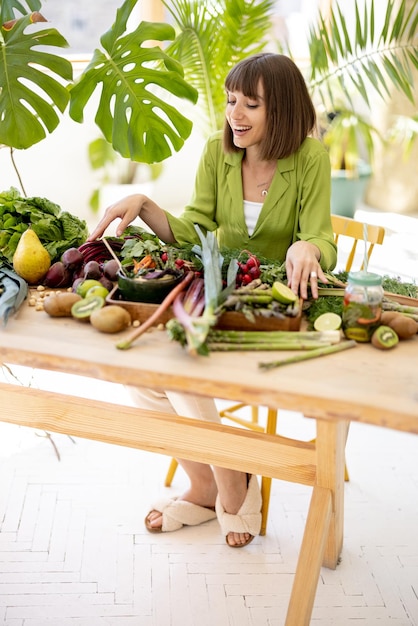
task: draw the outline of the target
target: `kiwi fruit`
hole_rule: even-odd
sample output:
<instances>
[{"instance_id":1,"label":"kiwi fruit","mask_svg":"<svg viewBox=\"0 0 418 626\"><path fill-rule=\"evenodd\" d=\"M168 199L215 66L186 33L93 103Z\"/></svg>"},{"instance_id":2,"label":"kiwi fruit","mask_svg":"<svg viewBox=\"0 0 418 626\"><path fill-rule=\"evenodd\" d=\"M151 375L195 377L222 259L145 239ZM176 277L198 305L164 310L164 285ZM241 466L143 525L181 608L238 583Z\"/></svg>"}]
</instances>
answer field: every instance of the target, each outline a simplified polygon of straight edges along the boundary
<instances>
[{"instance_id":1,"label":"kiwi fruit","mask_svg":"<svg viewBox=\"0 0 418 626\"><path fill-rule=\"evenodd\" d=\"M108 333L117 333L127 328L131 323L131 317L128 311L120 305L108 305L100 309L93 311L90 317L90 322L92 326L101 332Z\"/></svg>"},{"instance_id":2,"label":"kiwi fruit","mask_svg":"<svg viewBox=\"0 0 418 626\"><path fill-rule=\"evenodd\" d=\"M401 340L410 338L414 336L418 331L418 325L415 320L404 315L399 315L392 319L388 325L393 329Z\"/></svg>"},{"instance_id":3,"label":"kiwi fruit","mask_svg":"<svg viewBox=\"0 0 418 626\"><path fill-rule=\"evenodd\" d=\"M390 349L396 346L399 342L399 338L395 331L391 327L384 325L380 325L374 332L371 339L371 342L373 346L379 349Z\"/></svg>"},{"instance_id":4,"label":"kiwi fruit","mask_svg":"<svg viewBox=\"0 0 418 626\"><path fill-rule=\"evenodd\" d=\"M71 309L71 315L75 318L82 321L89 321L91 315L95 310L100 309L105 306L105 301L103 297L99 296L88 296L90 297L83 298L74 303Z\"/></svg>"},{"instance_id":5,"label":"kiwi fruit","mask_svg":"<svg viewBox=\"0 0 418 626\"><path fill-rule=\"evenodd\" d=\"M382 325L390 325L390 322L401 315L399 312L393 311L382 311L380 321Z\"/></svg>"},{"instance_id":6,"label":"kiwi fruit","mask_svg":"<svg viewBox=\"0 0 418 626\"><path fill-rule=\"evenodd\" d=\"M45 297L43 304L43 308L48 315L52 317L72 317L72 307L74 304L82 299L80 295L72 292L58 292L56 293L52 293Z\"/></svg>"}]
</instances>

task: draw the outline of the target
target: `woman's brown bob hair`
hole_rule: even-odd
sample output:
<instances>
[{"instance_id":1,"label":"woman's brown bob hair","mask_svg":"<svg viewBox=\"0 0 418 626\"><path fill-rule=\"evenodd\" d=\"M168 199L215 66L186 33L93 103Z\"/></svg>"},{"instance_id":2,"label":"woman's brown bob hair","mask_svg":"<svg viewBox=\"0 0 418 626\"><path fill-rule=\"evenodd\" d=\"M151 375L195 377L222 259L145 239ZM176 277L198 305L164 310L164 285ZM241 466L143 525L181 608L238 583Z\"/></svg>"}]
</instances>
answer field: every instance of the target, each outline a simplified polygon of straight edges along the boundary
<instances>
[{"instance_id":1,"label":"woman's brown bob hair","mask_svg":"<svg viewBox=\"0 0 418 626\"><path fill-rule=\"evenodd\" d=\"M261 145L261 159L266 160L280 159L287 157L298 150L305 138L314 132L316 127L316 113L303 76L296 64L288 56L272 53L260 53L247 58L238 63L228 74L225 83L226 92L240 92L250 98L255 98L258 93L259 83L261 79L264 89L268 131ZM225 152L237 152L243 149L235 146L233 142L233 133L227 121L225 121L223 142Z\"/></svg>"}]
</instances>

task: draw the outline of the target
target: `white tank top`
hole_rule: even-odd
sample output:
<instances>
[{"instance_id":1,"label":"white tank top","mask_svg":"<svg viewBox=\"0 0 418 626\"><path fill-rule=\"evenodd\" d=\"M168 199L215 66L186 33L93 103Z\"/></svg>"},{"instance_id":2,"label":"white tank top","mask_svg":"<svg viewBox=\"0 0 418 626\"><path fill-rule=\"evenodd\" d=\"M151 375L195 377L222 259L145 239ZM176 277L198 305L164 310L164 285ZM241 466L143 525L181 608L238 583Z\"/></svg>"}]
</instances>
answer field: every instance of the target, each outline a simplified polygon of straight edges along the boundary
<instances>
[{"instance_id":1,"label":"white tank top","mask_svg":"<svg viewBox=\"0 0 418 626\"><path fill-rule=\"evenodd\" d=\"M244 215L248 233L251 236L253 233L259 216L263 205L263 203L253 202L244 200Z\"/></svg>"}]
</instances>

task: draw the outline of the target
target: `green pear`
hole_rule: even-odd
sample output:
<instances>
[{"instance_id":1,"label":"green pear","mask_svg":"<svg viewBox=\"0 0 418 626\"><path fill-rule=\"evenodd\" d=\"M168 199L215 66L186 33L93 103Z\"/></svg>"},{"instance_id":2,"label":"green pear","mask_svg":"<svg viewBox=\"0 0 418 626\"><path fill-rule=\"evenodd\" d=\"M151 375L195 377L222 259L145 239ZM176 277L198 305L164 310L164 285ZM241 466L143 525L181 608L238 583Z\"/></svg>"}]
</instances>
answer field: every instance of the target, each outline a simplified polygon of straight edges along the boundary
<instances>
[{"instance_id":1,"label":"green pear","mask_svg":"<svg viewBox=\"0 0 418 626\"><path fill-rule=\"evenodd\" d=\"M32 228L28 228L21 236L13 257L13 267L17 274L30 284L37 284L43 279L51 265L51 259L49 254Z\"/></svg>"}]
</instances>

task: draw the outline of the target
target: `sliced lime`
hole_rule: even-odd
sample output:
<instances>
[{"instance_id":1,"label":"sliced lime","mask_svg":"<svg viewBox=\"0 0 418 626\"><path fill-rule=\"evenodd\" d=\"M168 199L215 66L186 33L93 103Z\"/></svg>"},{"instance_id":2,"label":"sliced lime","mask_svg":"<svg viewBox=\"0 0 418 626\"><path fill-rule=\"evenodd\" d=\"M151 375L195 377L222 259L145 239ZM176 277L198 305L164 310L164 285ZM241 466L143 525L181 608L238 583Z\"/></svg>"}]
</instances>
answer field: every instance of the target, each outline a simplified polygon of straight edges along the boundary
<instances>
[{"instance_id":1,"label":"sliced lime","mask_svg":"<svg viewBox=\"0 0 418 626\"><path fill-rule=\"evenodd\" d=\"M338 314L331 312L327 312L322 314L315 320L314 325L314 329L318 331L335 330L340 330L342 322L342 318Z\"/></svg>"},{"instance_id":2,"label":"sliced lime","mask_svg":"<svg viewBox=\"0 0 418 626\"><path fill-rule=\"evenodd\" d=\"M272 295L275 300L284 304L289 304L293 303L297 300L297 296L288 286L283 283L277 281L272 284Z\"/></svg>"}]
</instances>

